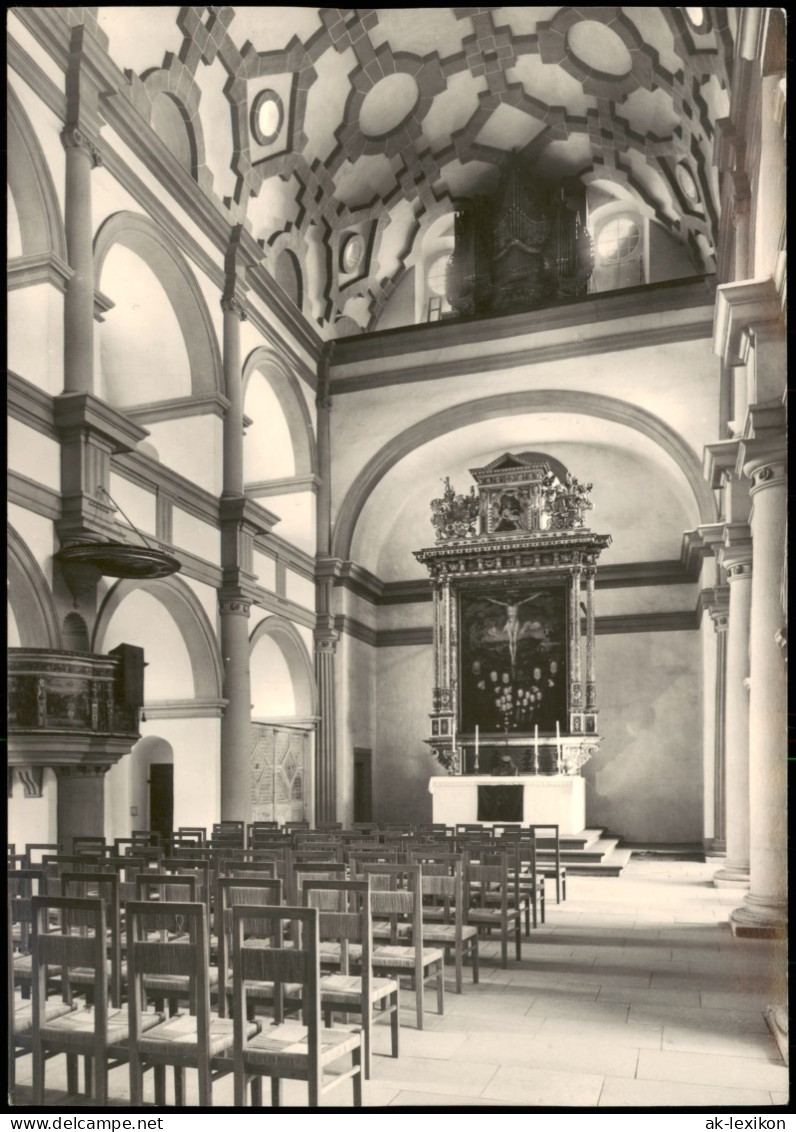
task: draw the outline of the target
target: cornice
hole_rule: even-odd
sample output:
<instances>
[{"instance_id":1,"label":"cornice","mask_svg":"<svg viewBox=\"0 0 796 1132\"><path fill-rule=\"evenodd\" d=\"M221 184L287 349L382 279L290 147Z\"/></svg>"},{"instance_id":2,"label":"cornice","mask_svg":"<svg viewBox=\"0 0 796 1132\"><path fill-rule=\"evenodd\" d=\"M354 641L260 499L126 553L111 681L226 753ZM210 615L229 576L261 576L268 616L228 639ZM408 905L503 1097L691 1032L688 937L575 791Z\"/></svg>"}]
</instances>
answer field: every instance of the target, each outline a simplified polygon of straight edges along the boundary
<instances>
[{"instance_id":1,"label":"cornice","mask_svg":"<svg viewBox=\"0 0 796 1132\"><path fill-rule=\"evenodd\" d=\"M590 355L638 348L643 334L643 346L712 338L714 286L706 278L698 280L594 296L557 307L497 318L459 320L383 331L337 341L332 367L331 394L336 395L389 385L444 378ZM485 342L502 344L484 355L445 357L446 350ZM628 317L639 318L641 325L633 330L611 331L611 322ZM560 331L559 342L533 343L534 334ZM660 320L660 312L683 311L683 321ZM593 325L595 335L574 334L575 329ZM377 363L365 372L345 372L353 366L362 371L364 362ZM434 351L434 366L416 355Z\"/></svg>"},{"instance_id":2,"label":"cornice","mask_svg":"<svg viewBox=\"0 0 796 1132\"><path fill-rule=\"evenodd\" d=\"M212 415L223 419L229 408L229 400L217 391L126 407L125 414L133 421L142 425L166 420L181 419L186 417Z\"/></svg>"},{"instance_id":3,"label":"cornice","mask_svg":"<svg viewBox=\"0 0 796 1132\"><path fill-rule=\"evenodd\" d=\"M314 557L290 543L270 530L267 534L255 538L255 548L259 551L277 559L297 573L312 581L316 581L316 561Z\"/></svg>"},{"instance_id":4,"label":"cornice","mask_svg":"<svg viewBox=\"0 0 796 1132\"><path fill-rule=\"evenodd\" d=\"M775 326L781 325L782 317L781 305L774 280L769 278L750 280L718 285L716 292L715 328L713 338L713 350L726 366L732 367L745 364L745 337L749 331L764 325Z\"/></svg>"},{"instance_id":5,"label":"cornice","mask_svg":"<svg viewBox=\"0 0 796 1132\"><path fill-rule=\"evenodd\" d=\"M280 521L278 516L244 495L231 495L227 496L222 494L218 504L218 512L219 520L222 526L229 524L244 524L250 528L250 533L256 536L269 533L274 525Z\"/></svg>"},{"instance_id":6,"label":"cornice","mask_svg":"<svg viewBox=\"0 0 796 1132\"><path fill-rule=\"evenodd\" d=\"M13 371L7 371L7 411L9 416L14 418L54 440L59 439L54 422L53 397Z\"/></svg>"},{"instance_id":7,"label":"cornice","mask_svg":"<svg viewBox=\"0 0 796 1132\"><path fill-rule=\"evenodd\" d=\"M726 472L735 473L738 455L739 440L733 439L712 443L705 446L703 461L703 471L705 479L713 490L717 490L723 486L723 477Z\"/></svg>"},{"instance_id":8,"label":"cornice","mask_svg":"<svg viewBox=\"0 0 796 1132\"><path fill-rule=\"evenodd\" d=\"M62 294L66 292L70 280L75 272L54 252L50 251L27 256L16 257L8 261L7 270L7 287L9 291L21 289L46 283L51 285Z\"/></svg>"},{"instance_id":9,"label":"cornice","mask_svg":"<svg viewBox=\"0 0 796 1132\"><path fill-rule=\"evenodd\" d=\"M204 718L221 718L224 714L228 700L221 698L216 699L170 700L148 702L144 703L144 710L148 720L163 719Z\"/></svg>"},{"instance_id":10,"label":"cornice","mask_svg":"<svg viewBox=\"0 0 796 1132\"><path fill-rule=\"evenodd\" d=\"M245 487L245 494L251 498L265 497L310 491L317 495L320 485L320 478L316 475L311 473L304 475L275 479L251 483L247 483Z\"/></svg>"},{"instance_id":11,"label":"cornice","mask_svg":"<svg viewBox=\"0 0 796 1132\"><path fill-rule=\"evenodd\" d=\"M93 432L101 435L112 444L114 452L124 452L132 449L150 434L128 419L125 414L113 408L92 393L65 392L53 398L53 407L55 427L60 436L64 436L74 432L89 429Z\"/></svg>"}]
</instances>

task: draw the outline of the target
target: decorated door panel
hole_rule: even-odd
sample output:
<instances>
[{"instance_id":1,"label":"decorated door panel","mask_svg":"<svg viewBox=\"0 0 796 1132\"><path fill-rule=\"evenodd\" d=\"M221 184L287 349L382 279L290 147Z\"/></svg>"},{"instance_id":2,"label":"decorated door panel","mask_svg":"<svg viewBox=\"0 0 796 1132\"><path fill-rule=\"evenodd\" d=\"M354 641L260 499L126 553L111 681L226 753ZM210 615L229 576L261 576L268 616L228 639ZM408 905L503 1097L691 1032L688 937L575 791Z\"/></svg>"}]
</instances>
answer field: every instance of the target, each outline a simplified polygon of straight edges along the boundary
<instances>
[{"instance_id":1,"label":"decorated door panel","mask_svg":"<svg viewBox=\"0 0 796 1132\"><path fill-rule=\"evenodd\" d=\"M252 728L252 747L250 759L251 811L252 821L275 820L281 823L305 819L306 788L310 753L310 735L307 731L264 724L254 724Z\"/></svg>"}]
</instances>

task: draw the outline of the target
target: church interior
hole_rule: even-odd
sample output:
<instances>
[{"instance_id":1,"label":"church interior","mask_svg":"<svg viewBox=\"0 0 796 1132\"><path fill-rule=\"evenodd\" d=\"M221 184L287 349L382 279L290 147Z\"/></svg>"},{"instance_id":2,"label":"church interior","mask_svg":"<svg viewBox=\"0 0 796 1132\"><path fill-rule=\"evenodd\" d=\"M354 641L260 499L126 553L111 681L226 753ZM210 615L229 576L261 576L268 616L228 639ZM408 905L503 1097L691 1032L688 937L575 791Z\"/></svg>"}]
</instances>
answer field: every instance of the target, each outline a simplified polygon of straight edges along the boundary
<instances>
[{"instance_id":1,"label":"church interior","mask_svg":"<svg viewBox=\"0 0 796 1132\"><path fill-rule=\"evenodd\" d=\"M78 1075L78 1038L63 1039L66 1014L45 1023L53 908L74 889L110 916L102 881L64 881L83 851L96 867L144 850L145 870L178 870L160 850L189 846L215 870L224 844L252 863L279 852L351 866L345 833L424 891L418 845L453 856L465 929L480 942L481 971L444 966L445 1008L419 975L353 1054L352 1078L322 1102L373 1107L788 1105L786 716L787 634L785 27L781 8L660 7L349 9L161 6L89 8L13 7L8 11L8 789L10 1002L22 1011L10 1052L18 1103L207 1104L210 1074L166 1074L142 1037L157 1072L134 1082L141 1055ZM249 1103L224 993L208 990L225 1039L214 1106ZM516 863L514 904L486 906L491 853ZM307 1105L306 1085L288 1082L286 1104ZM127 996L111 981L110 1002L127 1018ZM288 865L285 891L303 894Z\"/></svg>"}]
</instances>

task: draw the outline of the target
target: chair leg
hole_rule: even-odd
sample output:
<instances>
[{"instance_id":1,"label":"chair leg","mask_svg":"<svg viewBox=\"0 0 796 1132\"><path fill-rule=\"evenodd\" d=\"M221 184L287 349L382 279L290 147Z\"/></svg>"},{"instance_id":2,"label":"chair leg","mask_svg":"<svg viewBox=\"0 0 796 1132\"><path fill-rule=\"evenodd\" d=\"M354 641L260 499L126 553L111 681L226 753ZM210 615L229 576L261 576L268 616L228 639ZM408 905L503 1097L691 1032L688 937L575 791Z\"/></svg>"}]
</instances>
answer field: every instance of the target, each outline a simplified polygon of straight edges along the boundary
<instances>
[{"instance_id":1,"label":"chair leg","mask_svg":"<svg viewBox=\"0 0 796 1132\"><path fill-rule=\"evenodd\" d=\"M281 1107L282 1089L282 1082L280 1078L276 1077L271 1077L271 1093L272 1107L277 1108Z\"/></svg>"},{"instance_id":2,"label":"chair leg","mask_svg":"<svg viewBox=\"0 0 796 1132\"><path fill-rule=\"evenodd\" d=\"M522 933L519 918L517 918L515 922L515 945L516 959L521 961Z\"/></svg>"},{"instance_id":3,"label":"chair leg","mask_svg":"<svg viewBox=\"0 0 796 1132\"><path fill-rule=\"evenodd\" d=\"M236 1064L233 1072L234 1086L234 1102L235 1108L245 1108L246 1081L246 1075L242 1064ZM252 1104L254 1104L254 1082L252 1082ZM261 1082L259 1075L256 1079Z\"/></svg>"},{"instance_id":4,"label":"chair leg","mask_svg":"<svg viewBox=\"0 0 796 1132\"><path fill-rule=\"evenodd\" d=\"M364 1058L362 1070L367 1078L370 1079L372 1075L372 1028L373 1022L372 1011L372 1007L369 1003L362 1011L362 1024L363 1036Z\"/></svg>"},{"instance_id":5,"label":"chair leg","mask_svg":"<svg viewBox=\"0 0 796 1132\"><path fill-rule=\"evenodd\" d=\"M262 1108L262 1076L256 1075L252 1078L250 1088L251 1104L253 1108Z\"/></svg>"},{"instance_id":6,"label":"chair leg","mask_svg":"<svg viewBox=\"0 0 796 1132\"><path fill-rule=\"evenodd\" d=\"M74 1054L67 1054L66 1065L67 1063L67 1090L68 1094L74 1096L79 1094L79 1082L78 1078L79 1068L78 1056Z\"/></svg>"},{"instance_id":7,"label":"chair leg","mask_svg":"<svg viewBox=\"0 0 796 1132\"><path fill-rule=\"evenodd\" d=\"M396 1059L399 1055L400 1016L399 1001L399 991L396 991L391 997L390 1002L391 1048L392 1056Z\"/></svg>"},{"instance_id":8,"label":"chair leg","mask_svg":"<svg viewBox=\"0 0 796 1132\"><path fill-rule=\"evenodd\" d=\"M508 967L508 926L504 925L501 935L501 965L504 970Z\"/></svg>"},{"instance_id":9,"label":"chair leg","mask_svg":"<svg viewBox=\"0 0 796 1132\"><path fill-rule=\"evenodd\" d=\"M155 1065L153 1072L154 1079L155 1101L156 1105L162 1107L166 1105L166 1069L165 1065Z\"/></svg>"},{"instance_id":10,"label":"chair leg","mask_svg":"<svg viewBox=\"0 0 796 1132\"><path fill-rule=\"evenodd\" d=\"M479 979L479 938L477 934L471 941L471 960L473 971L473 983L478 985Z\"/></svg>"},{"instance_id":11,"label":"chair leg","mask_svg":"<svg viewBox=\"0 0 796 1132\"><path fill-rule=\"evenodd\" d=\"M444 963L440 960L437 973L437 1012L440 1016L444 1014Z\"/></svg>"},{"instance_id":12,"label":"chair leg","mask_svg":"<svg viewBox=\"0 0 796 1132\"><path fill-rule=\"evenodd\" d=\"M42 1046L34 1044L32 1062L32 1097L34 1105L42 1105L44 1101L45 1073L45 1052Z\"/></svg>"},{"instance_id":13,"label":"chair leg","mask_svg":"<svg viewBox=\"0 0 796 1132\"><path fill-rule=\"evenodd\" d=\"M416 1000L416 1011L417 1029L423 1030L424 998L424 984L422 974L414 979L414 985Z\"/></svg>"},{"instance_id":14,"label":"chair leg","mask_svg":"<svg viewBox=\"0 0 796 1132\"><path fill-rule=\"evenodd\" d=\"M94 1095L93 1088L93 1060L89 1055L84 1058L84 1070L85 1092L86 1096L91 1097Z\"/></svg>"},{"instance_id":15,"label":"chair leg","mask_svg":"<svg viewBox=\"0 0 796 1132\"><path fill-rule=\"evenodd\" d=\"M363 1089L362 1080L363 1075L362 1070L362 1050L361 1046L353 1051L352 1058L354 1067L359 1069L352 1077L353 1093L353 1106L356 1108L362 1108L362 1093Z\"/></svg>"},{"instance_id":16,"label":"chair leg","mask_svg":"<svg viewBox=\"0 0 796 1132\"><path fill-rule=\"evenodd\" d=\"M212 1081L209 1060L201 1061L198 1067L198 1083L199 1105L203 1107L208 1108L212 1106Z\"/></svg>"},{"instance_id":17,"label":"chair leg","mask_svg":"<svg viewBox=\"0 0 796 1132\"><path fill-rule=\"evenodd\" d=\"M178 1066L174 1066L174 1094L176 1107L184 1107L185 1103L185 1071L183 1067Z\"/></svg>"},{"instance_id":18,"label":"chair leg","mask_svg":"<svg viewBox=\"0 0 796 1132\"><path fill-rule=\"evenodd\" d=\"M461 948L457 947L454 952L455 974L455 987L457 995L462 993L463 973L463 957Z\"/></svg>"},{"instance_id":19,"label":"chair leg","mask_svg":"<svg viewBox=\"0 0 796 1132\"><path fill-rule=\"evenodd\" d=\"M104 1056L94 1059L94 1069L95 1085L93 1094L98 1106L103 1106L107 1104L108 1094L108 1069L107 1062ZM89 1065L92 1059L87 1059L86 1069L87 1077L89 1072Z\"/></svg>"}]
</instances>

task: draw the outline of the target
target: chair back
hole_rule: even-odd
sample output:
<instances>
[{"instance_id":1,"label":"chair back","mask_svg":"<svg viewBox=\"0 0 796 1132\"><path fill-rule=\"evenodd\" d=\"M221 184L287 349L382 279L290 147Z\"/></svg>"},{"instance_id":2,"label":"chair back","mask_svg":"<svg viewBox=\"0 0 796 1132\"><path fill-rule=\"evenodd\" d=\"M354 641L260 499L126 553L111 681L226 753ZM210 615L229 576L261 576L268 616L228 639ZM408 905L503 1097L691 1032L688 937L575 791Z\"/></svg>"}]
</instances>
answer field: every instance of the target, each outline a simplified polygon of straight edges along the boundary
<instances>
[{"instance_id":1,"label":"chair back","mask_svg":"<svg viewBox=\"0 0 796 1132\"><path fill-rule=\"evenodd\" d=\"M371 909L374 920L387 921L390 926L390 945L395 946L406 941L399 934L399 924L408 924L410 928L411 944L418 952L422 949L422 872L419 865L376 862L364 862L362 866L363 878L369 880L371 887Z\"/></svg>"},{"instance_id":2,"label":"chair back","mask_svg":"<svg viewBox=\"0 0 796 1132\"><path fill-rule=\"evenodd\" d=\"M142 1014L146 1007L145 976L187 976L189 1013L196 1018L196 1041L191 1043L201 1065L209 1060L210 996L208 960L209 944L207 909L204 902L163 901L156 918L163 923L179 923L184 929L178 940L150 939L150 929L153 919L152 903L143 901L132 901L127 904L129 1019L129 1038L131 1050L140 1041L142 1033ZM166 1024L172 1027L176 1053L180 1032L187 1028L178 1014Z\"/></svg>"},{"instance_id":3,"label":"chair back","mask_svg":"<svg viewBox=\"0 0 796 1132\"><path fill-rule=\"evenodd\" d=\"M350 972L349 943L360 944L361 950L358 958L363 982L363 999L368 1002L372 977L372 914L370 902L370 884L368 880L359 881L306 878L301 883L302 906L318 909L319 939L321 943L340 943L340 973L347 976Z\"/></svg>"},{"instance_id":4,"label":"chair back","mask_svg":"<svg viewBox=\"0 0 796 1132\"><path fill-rule=\"evenodd\" d=\"M40 868L19 868L8 871L7 889L9 905L9 931L16 927L18 937L15 941L20 954L29 954L31 949L33 914L32 897L36 895L45 895L47 891L47 879L45 871Z\"/></svg>"},{"instance_id":5,"label":"chair back","mask_svg":"<svg viewBox=\"0 0 796 1132\"><path fill-rule=\"evenodd\" d=\"M365 871L364 866L370 863L380 863L393 865L398 863L399 853L394 847L382 846L375 846L366 848L348 849L347 856L352 878L359 876Z\"/></svg>"},{"instance_id":6,"label":"chair back","mask_svg":"<svg viewBox=\"0 0 796 1132\"><path fill-rule=\"evenodd\" d=\"M302 861L293 863L290 886L288 890L287 897L292 903L297 905L301 903L302 886L305 880L344 880L346 872L346 866L342 862L334 861Z\"/></svg>"},{"instance_id":7,"label":"chair back","mask_svg":"<svg viewBox=\"0 0 796 1132\"><path fill-rule=\"evenodd\" d=\"M179 826L177 833L177 837L184 843L194 843L198 845L204 845L207 840L207 835L206 828L202 827L193 827Z\"/></svg>"},{"instance_id":8,"label":"chair back","mask_svg":"<svg viewBox=\"0 0 796 1132\"><path fill-rule=\"evenodd\" d=\"M287 983L301 983L303 1024L307 1027L308 1055L311 1065L318 1066L320 1045L320 966L318 909L292 906L265 908L260 905L235 905L233 909L232 948L234 1047L235 1062L239 1064L244 1055L247 986L252 983L272 982L275 1004L283 1001ZM248 946L246 937L252 924L258 925L256 944ZM286 925L290 935L291 947L284 947ZM278 1021L280 1015L276 1004L275 1013Z\"/></svg>"},{"instance_id":9,"label":"chair back","mask_svg":"<svg viewBox=\"0 0 796 1132\"><path fill-rule=\"evenodd\" d=\"M113 871L64 873L61 877L62 896L88 899L99 898L105 903L106 928L109 934L107 944L110 955L110 964L107 973L111 1006L121 1007L121 947L119 878ZM70 918L71 925L89 932L92 926L92 914L75 912ZM95 971L95 983L100 974Z\"/></svg>"},{"instance_id":10,"label":"chair back","mask_svg":"<svg viewBox=\"0 0 796 1132\"><path fill-rule=\"evenodd\" d=\"M141 830L132 830L131 835L132 843L137 846L140 845L154 847L162 845L162 834L157 830Z\"/></svg>"},{"instance_id":11,"label":"chair back","mask_svg":"<svg viewBox=\"0 0 796 1132\"><path fill-rule=\"evenodd\" d=\"M48 967L59 967L63 1000L71 1004L73 996L70 974L77 969L89 969L95 971L93 1016L95 1041L104 1046L107 1041L107 1010L106 945L106 905L103 899L43 895L32 897L32 985L34 1032L34 1042L39 1040L37 1031L44 1023L44 1011L47 997Z\"/></svg>"},{"instance_id":12,"label":"chair back","mask_svg":"<svg viewBox=\"0 0 796 1132\"><path fill-rule=\"evenodd\" d=\"M233 909L243 903L249 907L269 907L281 905L283 896L283 883L279 878L258 876L223 876L218 879L216 893L216 932L218 940L218 1009L220 1017L226 1017L230 990L230 966L232 953ZM269 930L266 922L253 917L246 927L245 931Z\"/></svg>"},{"instance_id":13,"label":"chair back","mask_svg":"<svg viewBox=\"0 0 796 1132\"><path fill-rule=\"evenodd\" d=\"M25 849L26 863L25 867L30 868L37 867L42 864L44 855L56 855L63 851L64 846L62 844L50 843L27 843Z\"/></svg>"}]
</instances>

